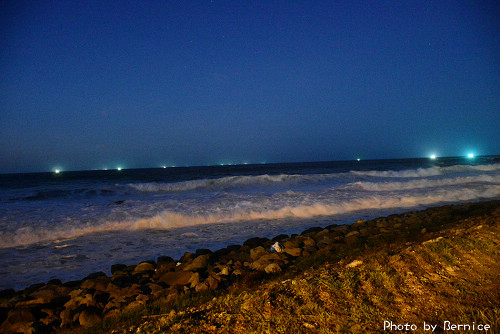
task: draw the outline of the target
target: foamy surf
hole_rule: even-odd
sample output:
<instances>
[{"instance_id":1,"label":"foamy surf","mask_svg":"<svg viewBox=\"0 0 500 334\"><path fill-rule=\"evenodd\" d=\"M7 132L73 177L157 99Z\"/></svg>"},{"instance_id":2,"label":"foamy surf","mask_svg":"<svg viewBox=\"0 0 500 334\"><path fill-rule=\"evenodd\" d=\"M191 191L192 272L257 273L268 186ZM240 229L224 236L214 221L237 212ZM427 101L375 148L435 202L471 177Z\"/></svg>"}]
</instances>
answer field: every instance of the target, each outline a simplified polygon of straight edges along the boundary
<instances>
[{"instance_id":1,"label":"foamy surf","mask_svg":"<svg viewBox=\"0 0 500 334\"><path fill-rule=\"evenodd\" d=\"M277 209L241 209L237 206L231 210L226 210L221 213L216 212L196 215L165 210L151 217L127 221L118 221L106 222L100 225L92 226L57 229L52 230L48 229L38 230L33 228L28 231L21 229L10 235L0 235L0 248L20 246L40 242L62 239L67 240L94 233L120 231L131 231L145 229L157 229L162 230L218 223L235 223L244 221L275 220L291 218L302 219L308 219L320 216L331 216L365 210L378 210L396 208L408 208L446 203L461 202L474 200L495 198L500 196L500 185L483 185L477 189L463 188L452 190L437 189L427 195L411 196L393 196L389 194L336 202L337 201L309 204L288 205ZM378 184L372 184L368 186L369 190L385 191L389 190L415 188L411 183L407 182L402 187L400 183ZM470 182L475 182L479 180L491 182L499 181L498 177L483 177L466 178ZM443 184L449 185L449 181L444 180ZM68 245L55 246L61 248ZM368 187L365 183L362 187ZM437 186L435 181L433 186ZM422 188L422 183L418 188Z\"/></svg>"},{"instance_id":2,"label":"foamy surf","mask_svg":"<svg viewBox=\"0 0 500 334\"><path fill-rule=\"evenodd\" d=\"M4 270L0 271L0 289L28 285L53 278L65 280L81 278L93 271L105 271L114 263L135 263L165 255L179 258L184 252L202 248L218 249L257 236L272 237L281 233L292 234L312 226L326 226L333 223L349 223L358 219L378 216L436 205L500 198L500 165L487 158L478 158L473 160L459 159L373 161L369 162L346 162L169 169L159 169L113 172L66 172L55 176L51 174L30 175L16 179L0 176L0 256Z\"/></svg>"}]
</instances>

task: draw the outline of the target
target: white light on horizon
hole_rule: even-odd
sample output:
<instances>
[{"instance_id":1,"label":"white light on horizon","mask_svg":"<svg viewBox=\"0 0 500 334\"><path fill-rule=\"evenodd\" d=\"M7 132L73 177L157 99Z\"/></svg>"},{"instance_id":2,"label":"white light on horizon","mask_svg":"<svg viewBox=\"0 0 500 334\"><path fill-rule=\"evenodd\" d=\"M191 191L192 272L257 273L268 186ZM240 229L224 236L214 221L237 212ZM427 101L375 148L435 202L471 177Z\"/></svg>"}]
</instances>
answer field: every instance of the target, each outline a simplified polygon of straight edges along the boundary
<instances>
[{"instance_id":1,"label":"white light on horizon","mask_svg":"<svg viewBox=\"0 0 500 334\"><path fill-rule=\"evenodd\" d=\"M54 171L57 175L58 173L59 175L60 171L59 169L55 169Z\"/></svg>"},{"instance_id":2,"label":"white light on horizon","mask_svg":"<svg viewBox=\"0 0 500 334\"><path fill-rule=\"evenodd\" d=\"M468 158L474 158L474 154L473 153L469 153L468 156Z\"/></svg>"},{"instance_id":3,"label":"white light on horizon","mask_svg":"<svg viewBox=\"0 0 500 334\"><path fill-rule=\"evenodd\" d=\"M434 154L430 156L430 159L435 160L436 158L436 154L435 156Z\"/></svg>"},{"instance_id":4,"label":"white light on horizon","mask_svg":"<svg viewBox=\"0 0 500 334\"><path fill-rule=\"evenodd\" d=\"M120 167L118 167L117 170L120 171L123 169Z\"/></svg>"}]
</instances>

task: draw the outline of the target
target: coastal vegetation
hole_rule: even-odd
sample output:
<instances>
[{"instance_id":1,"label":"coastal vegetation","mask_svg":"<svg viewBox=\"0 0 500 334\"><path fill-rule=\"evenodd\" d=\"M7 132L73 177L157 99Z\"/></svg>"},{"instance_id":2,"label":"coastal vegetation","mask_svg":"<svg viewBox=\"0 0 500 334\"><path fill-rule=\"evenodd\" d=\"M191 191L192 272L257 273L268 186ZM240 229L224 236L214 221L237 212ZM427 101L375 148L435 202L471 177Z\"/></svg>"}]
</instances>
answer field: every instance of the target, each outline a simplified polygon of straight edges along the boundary
<instances>
[{"instance_id":1,"label":"coastal vegetation","mask_svg":"<svg viewBox=\"0 0 500 334\"><path fill-rule=\"evenodd\" d=\"M276 237L272 240L253 238L241 245L234 245L218 251L198 250L196 254L186 253L178 262L165 257L133 266L114 265L112 277L96 273L79 282L60 284L54 282L16 292L2 292L2 332L29 331L40 333L58 331L62 333L258 333L271 332L284 333L375 332L408 330L418 332L429 330L480 330L499 331L500 307L500 200L439 207L364 221L360 220L349 226L331 226L306 230L300 235ZM51 294L46 291L59 291Z\"/></svg>"}]
</instances>

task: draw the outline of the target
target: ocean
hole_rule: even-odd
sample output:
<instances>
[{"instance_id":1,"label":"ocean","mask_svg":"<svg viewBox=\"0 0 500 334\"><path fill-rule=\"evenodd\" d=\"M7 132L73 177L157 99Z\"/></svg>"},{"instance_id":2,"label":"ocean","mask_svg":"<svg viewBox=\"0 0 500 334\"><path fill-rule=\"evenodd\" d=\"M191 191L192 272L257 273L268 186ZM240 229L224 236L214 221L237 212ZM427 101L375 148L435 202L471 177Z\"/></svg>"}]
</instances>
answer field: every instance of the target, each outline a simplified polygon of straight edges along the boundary
<instances>
[{"instance_id":1,"label":"ocean","mask_svg":"<svg viewBox=\"0 0 500 334\"><path fill-rule=\"evenodd\" d=\"M187 251L193 252L199 248L208 248L214 251L232 244L242 244L246 239L256 236L272 238L277 235L299 233L309 227L335 224L349 224L361 218L366 219L439 205L500 198L500 162L493 157L488 157L352 161L167 168L20 174L0 174L0 289L13 288L18 289L55 278L65 281L80 279L93 272L100 271L110 274L110 266L117 263L134 264L164 255L178 259Z\"/></svg>"}]
</instances>

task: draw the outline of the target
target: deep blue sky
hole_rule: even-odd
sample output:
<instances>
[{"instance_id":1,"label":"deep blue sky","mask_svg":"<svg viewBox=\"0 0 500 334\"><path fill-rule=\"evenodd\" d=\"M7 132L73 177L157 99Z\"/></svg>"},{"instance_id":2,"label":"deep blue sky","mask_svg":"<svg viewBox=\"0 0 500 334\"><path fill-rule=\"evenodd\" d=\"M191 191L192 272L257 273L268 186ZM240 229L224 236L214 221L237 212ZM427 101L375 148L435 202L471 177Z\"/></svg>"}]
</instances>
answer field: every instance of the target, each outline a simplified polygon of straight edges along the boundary
<instances>
[{"instance_id":1,"label":"deep blue sky","mask_svg":"<svg viewBox=\"0 0 500 334\"><path fill-rule=\"evenodd\" d=\"M209 1L15 1L0 2L0 172L48 171L57 167L66 170L125 167L144 167L238 163L416 157L429 155L500 154L500 13L495 1Z\"/></svg>"}]
</instances>

